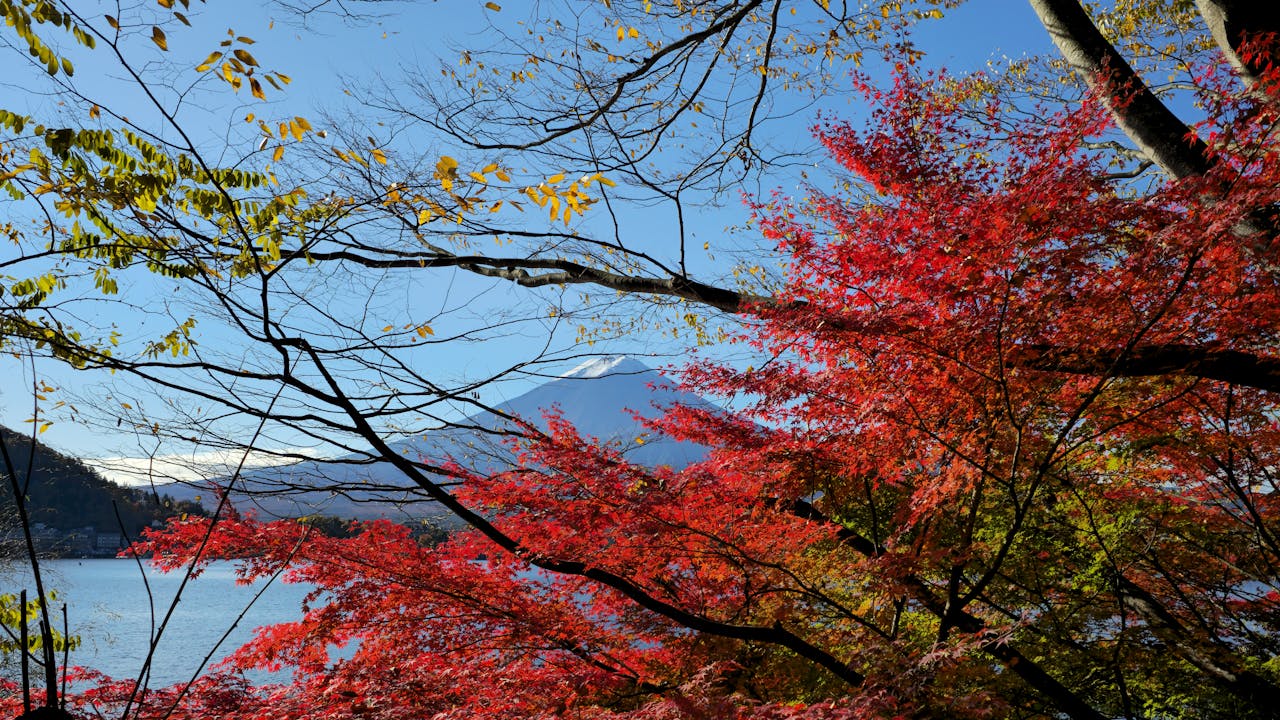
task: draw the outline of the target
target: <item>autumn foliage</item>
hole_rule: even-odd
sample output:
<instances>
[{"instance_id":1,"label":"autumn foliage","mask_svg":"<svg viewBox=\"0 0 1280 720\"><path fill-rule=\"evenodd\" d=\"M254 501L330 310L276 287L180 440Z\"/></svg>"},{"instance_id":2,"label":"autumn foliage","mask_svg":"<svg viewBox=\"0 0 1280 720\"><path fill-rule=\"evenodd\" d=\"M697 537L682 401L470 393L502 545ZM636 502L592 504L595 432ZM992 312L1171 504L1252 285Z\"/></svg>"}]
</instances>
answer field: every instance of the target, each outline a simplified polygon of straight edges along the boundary
<instances>
[{"instance_id":1,"label":"autumn foliage","mask_svg":"<svg viewBox=\"0 0 1280 720\"><path fill-rule=\"evenodd\" d=\"M1112 132L1101 102L1040 122L1011 120L992 102L975 113L960 81L902 68L892 89L861 88L877 109L867 131L832 121L818 134L852 181L850 192L770 201L754 209L759 224L791 257L786 293L740 334L761 359L745 371L702 361L678 373L692 391L747 399L736 414L675 407L651 429L712 447L706 460L682 470L643 468L555 420L549 434L521 442L521 468L491 477L452 468L466 479L460 500L487 520L435 547L424 547L402 527L377 521L349 540L324 537L295 522L220 521L197 559L207 520L176 521L138 547L166 567L240 557L246 579L276 573L318 587L301 622L265 628L216 672L181 696L173 688L145 696L141 716L340 718L474 718L1265 717L1280 709L1280 518L1277 501L1280 306L1274 209L1280 201L1275 77L1268 75L1245 101L1206 95L1209 173L1152 187L1110 178L1105 160L1081 144ZM128 687L108 684L71 699L77 712L118 712ZM293 669L292 685L249 688L234 671L254 667ZM1202 80L1212 89L1228 82L1211 69ZM334 661L328 647L356 648Z\"/></svg>"}]
</instances>

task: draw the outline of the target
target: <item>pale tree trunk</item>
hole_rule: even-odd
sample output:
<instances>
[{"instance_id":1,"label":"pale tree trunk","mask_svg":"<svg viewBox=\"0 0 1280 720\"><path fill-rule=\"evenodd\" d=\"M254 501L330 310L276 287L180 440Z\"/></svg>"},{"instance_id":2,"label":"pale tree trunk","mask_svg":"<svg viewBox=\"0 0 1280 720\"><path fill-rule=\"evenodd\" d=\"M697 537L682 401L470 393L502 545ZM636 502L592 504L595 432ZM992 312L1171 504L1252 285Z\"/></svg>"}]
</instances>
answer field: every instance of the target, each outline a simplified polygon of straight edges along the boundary
<instances>
[{"instance_id":1,"label":"pale tree trunk","mask_svg":"<svg viewBox=\"0 0 1280 720\"><path fill-rule=\"evenodd\" d=\"M1210 166L1204 143L1155 96L1130 65L1102 34L1077 0L1030 0L1031 5L1065 60L1093 87L1101 92L1120 127L1143 154L1173 178L1182 178L1204 173Z\"/></svg>"},{"instance_id":2,"label":"pale tree trunk","mask_svg":"<svg viewBox=\"0 0 1280 720\"><path fill-rule=\"evenodd\" d=\"M1280 3L1273 0L1197 0L1197 6L1215 42L1246 84L1254 86L1267 61L1280 62L1277 51L1273 50L1269 58L1255 58L1253 62L1248 62L1242 57L1241 46L1244 41L1256 38L1261 34L1280 34Z\"/></svg>"}]
</instances>

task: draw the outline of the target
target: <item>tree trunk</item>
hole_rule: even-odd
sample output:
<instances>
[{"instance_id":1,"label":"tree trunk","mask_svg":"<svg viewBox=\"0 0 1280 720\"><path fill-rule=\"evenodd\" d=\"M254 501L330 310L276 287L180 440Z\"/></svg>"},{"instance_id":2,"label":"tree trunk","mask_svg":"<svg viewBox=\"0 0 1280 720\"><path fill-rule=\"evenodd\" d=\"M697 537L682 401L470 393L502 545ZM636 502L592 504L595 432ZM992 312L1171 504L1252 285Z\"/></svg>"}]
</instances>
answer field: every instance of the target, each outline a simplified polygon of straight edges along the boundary
<instances>
[{"instance_id":1,"label":"tree trunk","mask_svg":"<svg viewBox=\"0 0 1280 720\"><path fill-rule=\"evenodd\" d=\"M1031 5L1062 55L1090 86L1101 93L1121 128L1140 151L1172 177L1181 178L1202 174L1210 168L1204 143L1152 93L1130 65L1101 33L1080 4L1074 0L1030 0Z\"/></svg>"}]
</instances>

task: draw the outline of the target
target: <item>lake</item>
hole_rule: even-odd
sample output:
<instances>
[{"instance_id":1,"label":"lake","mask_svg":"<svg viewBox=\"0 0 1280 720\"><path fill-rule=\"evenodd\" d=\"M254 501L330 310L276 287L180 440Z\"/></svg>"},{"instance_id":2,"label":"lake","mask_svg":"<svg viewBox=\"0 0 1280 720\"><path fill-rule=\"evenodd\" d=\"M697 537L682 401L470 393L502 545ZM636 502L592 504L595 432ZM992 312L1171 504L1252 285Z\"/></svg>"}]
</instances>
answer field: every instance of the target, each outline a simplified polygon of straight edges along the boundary
<instances>
[{"instance_id":1,"label":"lake","mask_svg":"<svg viewBox=\"0 0 1280 720\"><path fill-rule=\"evenodd\" d=\"M157 626L172 601L182 580L182 572L161 573L144 564L146 581L135 561L118 559L44 560L41 565L46 587L58 591L59 601L53 607L55 625L61 626L60 604L66 602L71 633L80 637L82 645L71 653L70 664L92 668L116 678L136 677L143 664L153 627L152 602ZM300 619L302 600L312 586L285 584L277 580L263 590L264 582L249 586L236 585L233 563L216 562L183 589L180 600L158 645L150 674L152 688L189 681L209 653L213 664L249 640L255 627ZM32 597L35 592L28 568L17 565L0 571L0 592L16 594L25 587ZM256 681L270 680L272 676L264 673L254 675ZM219 647L219 639L230 629L230 633ZM262 595L254 602L254 596L262 589ZM147 583L153 599L148 600Z\"/></svg>"}]
</instances>

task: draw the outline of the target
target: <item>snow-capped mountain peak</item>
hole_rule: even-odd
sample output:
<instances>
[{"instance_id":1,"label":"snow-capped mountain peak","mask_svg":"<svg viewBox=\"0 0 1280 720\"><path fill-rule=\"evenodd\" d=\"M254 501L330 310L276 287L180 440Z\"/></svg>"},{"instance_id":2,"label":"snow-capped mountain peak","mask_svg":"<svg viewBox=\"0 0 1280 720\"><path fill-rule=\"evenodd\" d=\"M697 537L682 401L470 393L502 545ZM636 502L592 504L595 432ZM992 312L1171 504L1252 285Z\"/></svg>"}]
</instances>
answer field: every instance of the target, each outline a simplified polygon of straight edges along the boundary
<instances>
[{"instance_id":1,"label":"snow-capped mountain peak","mask_svg":"<svg viewBox=\"0 0 1280 720\"><path fill-rule=\"evenodd\" d=\"M593 358L582 363L559 377L564 378L587 379L596 378L608 375L642 373L653 371L643 364L625 355L618 355L609 357Z\"/></svg>"}]
</instances>

